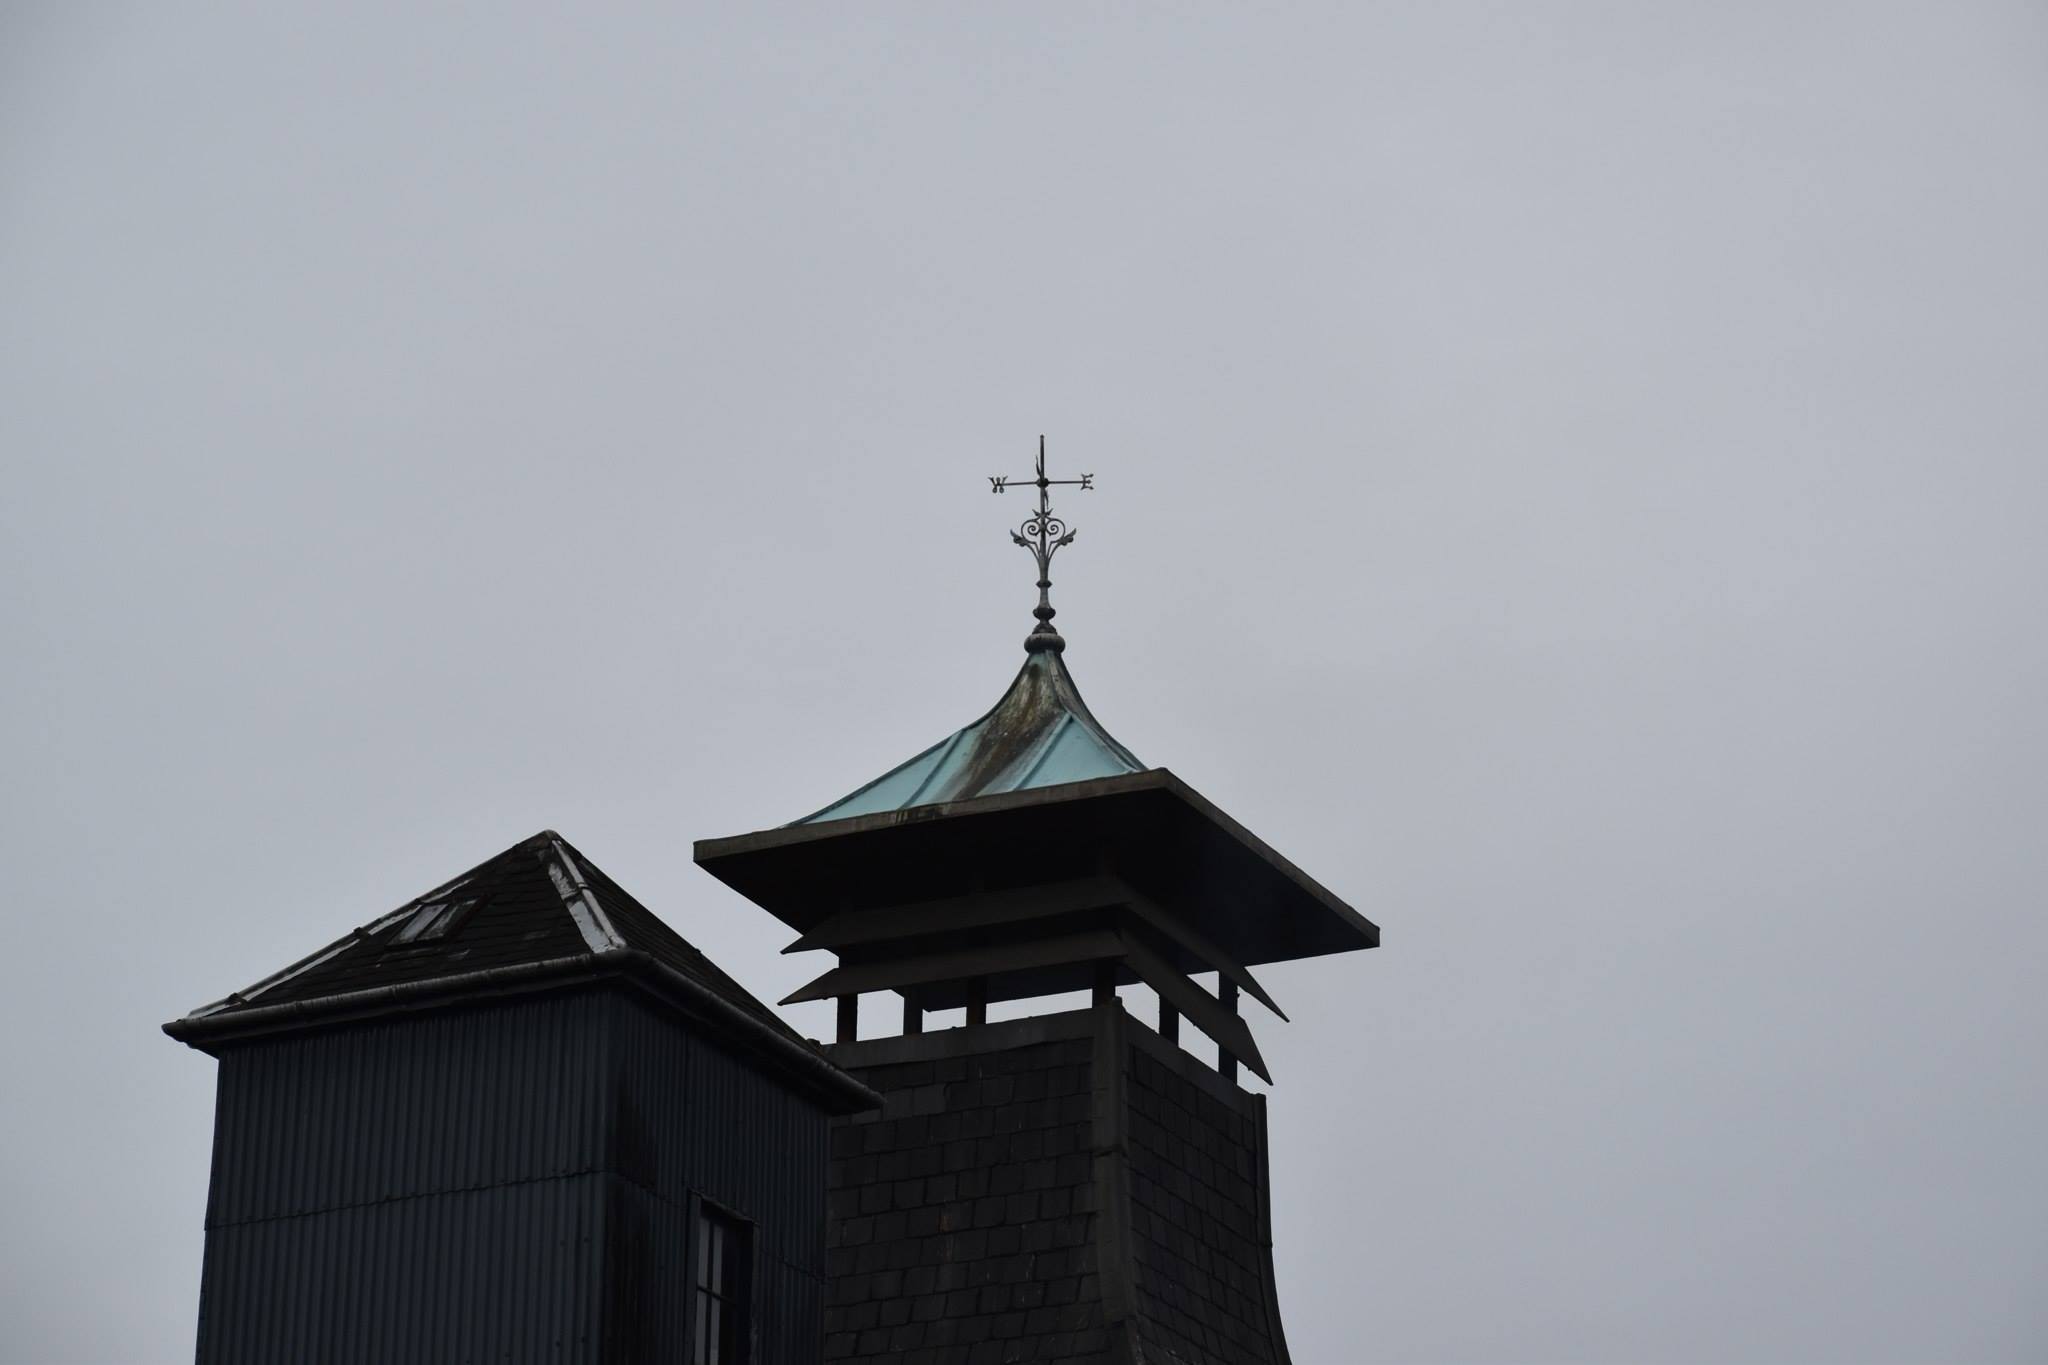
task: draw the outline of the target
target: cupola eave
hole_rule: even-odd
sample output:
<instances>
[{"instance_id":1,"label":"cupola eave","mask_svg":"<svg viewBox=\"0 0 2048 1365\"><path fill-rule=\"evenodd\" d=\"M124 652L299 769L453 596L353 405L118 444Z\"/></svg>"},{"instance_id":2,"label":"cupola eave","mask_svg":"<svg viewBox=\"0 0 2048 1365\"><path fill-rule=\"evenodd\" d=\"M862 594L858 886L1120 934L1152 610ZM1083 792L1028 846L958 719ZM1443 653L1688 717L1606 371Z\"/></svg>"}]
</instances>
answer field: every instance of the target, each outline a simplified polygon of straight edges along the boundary
<instances>
[{"instance_id":1,"label":"cupola eave","mask_svg":"<svg viewBox=\"0 0 2048 1365\"><path fill-rule=\"evenodd\" d=\"M989 868L1030 862L1033 850L1057 850L1067 866L1106 869L1177 911L1246 966L1379 946L1378 927L1169 770L1157 768L915 807L893 808L694 842L693 856L698 865L802 934L845 909L925 900L964 891Z\"/></svg>"}]
</instances>

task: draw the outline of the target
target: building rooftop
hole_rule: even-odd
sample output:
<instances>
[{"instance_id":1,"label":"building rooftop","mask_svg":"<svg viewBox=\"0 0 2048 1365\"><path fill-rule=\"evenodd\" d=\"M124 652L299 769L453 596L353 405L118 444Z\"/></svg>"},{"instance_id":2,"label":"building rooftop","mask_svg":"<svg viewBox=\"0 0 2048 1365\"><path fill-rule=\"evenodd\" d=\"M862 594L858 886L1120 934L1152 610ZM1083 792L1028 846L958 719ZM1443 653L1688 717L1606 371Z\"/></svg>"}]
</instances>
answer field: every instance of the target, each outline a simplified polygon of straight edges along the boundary
<instances>
[{"instance_id":1,"label":"building rooftop","mask_svg":"<svg viewBox=\"0 0 2048 1365\"><path fill-rule=\"evenodd\" d=\"M616 977L638 983L695 1018L705 1031L833 1099L858 1106L870 1099L766 1006L553 831L541 831L287 967L163 1026L169 1035L203 1049L248 1036L339 1022L523 990L550 989Z\"/></svg>"},{"instance_id":2,"label":"building rooftop","mask_svg":"<svg viewBox=\"0 0 2048 1365\"><path fill-rule=\"evenodd\" d=\"M1141 772L1145 766L1103 728L1086 706L1059 649L1032 650L1003 697L983 716L841 799L793 824L805 825Z\"/></svg>"},{"instance_id":3,"label":"building rooftop","mask_svg":"<svg viewBox=\"0 0 2048 1365\"><path fill-rule=\"evenodd\" d=\"M966 727L821 811L781 827L694 845L698 864L802 934L786 951L832 950L840 962L782 1001L840 1000L842 1042L857 1025L859 995L892 990L905 1000L907 1030L921 1029L922 1012L965 1007L973 1024L990 1003L1143 982L1217 1043L1231 1068L1240 1060L1269 1082L1272 1077L1235 1005L1239 989L1286 1017L1249 969L1260 964L1377 946L1378 928L1165 769L1148 769L1089 713L1063 660L1063 642L1048 631L1027 641L1027 660L994 708ZM1213 970L1220 984L1213 995L1190 978Z\"/></svg>"}]
</instances>

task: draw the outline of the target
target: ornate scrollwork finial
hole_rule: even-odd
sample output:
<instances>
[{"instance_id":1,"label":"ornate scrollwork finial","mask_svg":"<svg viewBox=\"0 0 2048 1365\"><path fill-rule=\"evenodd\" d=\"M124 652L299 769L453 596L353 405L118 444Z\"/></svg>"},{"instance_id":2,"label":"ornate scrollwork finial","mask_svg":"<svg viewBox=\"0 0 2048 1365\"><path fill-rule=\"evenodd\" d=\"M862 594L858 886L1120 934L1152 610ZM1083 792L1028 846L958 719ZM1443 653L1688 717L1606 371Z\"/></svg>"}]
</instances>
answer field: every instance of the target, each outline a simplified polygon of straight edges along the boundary
<instances>
[{"instance_id":1,"label":"ornate scrollwork finial","mask_svg":"<svg viewBox=\"0 0 2048 1365\"><path fill-rule=\"evenodd\" d=\"M1033 611L1038 623L1024 644L1028 652L1064 650L1064 640L1050 623L1056 613L1049 600L1050 564L1055 553L1075 540L1075 531L1053 513L1048 490L1053 485L1073 485L1084 491L1093 491L1093 475L1087 473L1076 479L1049 479L1046 473L1043 435L1041 435L1034 477L1017 481L1003 476L991 476L992 493L1002 494L1015 484L1037 487L1039 506L1011 535L1012 541L1033 554L1038 568L1039 604Z\"/></svg>"}]
</instances>

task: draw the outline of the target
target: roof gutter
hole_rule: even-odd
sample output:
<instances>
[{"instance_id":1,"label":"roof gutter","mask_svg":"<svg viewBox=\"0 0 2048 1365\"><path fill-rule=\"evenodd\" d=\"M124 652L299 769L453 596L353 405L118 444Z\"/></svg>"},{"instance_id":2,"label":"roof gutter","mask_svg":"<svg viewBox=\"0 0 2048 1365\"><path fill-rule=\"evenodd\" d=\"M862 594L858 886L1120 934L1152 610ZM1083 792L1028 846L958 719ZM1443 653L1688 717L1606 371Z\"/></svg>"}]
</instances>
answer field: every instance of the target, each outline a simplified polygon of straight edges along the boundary
<instances>
[{"instance_id":1,"label":"roof gutter","mask_svg":"<svg viewBox=\"0 0 2048 1365\"><path fill-rule=\"evenodd\" d=\"M880 1108L882 1098L829 1061L809 1044L781 1032L640 949L622 948L484 969L303 1000L252 1006L204 1016L189 1016L163 1024L162 1031L173 1039L212 1053L214 1045L249 1037L405 1010L418 1010L472 1002L480 996L502 995L625 976L713 1026L721 1037L793 1074L798 1083L838 1114Z\"/></svg>"}]
</instances>

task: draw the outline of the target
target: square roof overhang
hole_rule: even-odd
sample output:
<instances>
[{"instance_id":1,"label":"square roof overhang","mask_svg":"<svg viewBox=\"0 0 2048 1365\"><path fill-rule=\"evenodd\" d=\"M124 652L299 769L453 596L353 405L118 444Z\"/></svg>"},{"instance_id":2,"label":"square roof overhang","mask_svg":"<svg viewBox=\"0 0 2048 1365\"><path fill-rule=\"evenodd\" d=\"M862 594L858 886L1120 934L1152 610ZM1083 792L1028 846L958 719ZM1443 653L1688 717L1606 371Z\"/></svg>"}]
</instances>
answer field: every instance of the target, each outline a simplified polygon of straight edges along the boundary
<instances>
[{"instance_id":1,"label":"square roof overhang","mask_svg":"<svg viewBox=\"0 0 2048 1365\"><path fill-rule=\"evenodd\" d=\"M1378 946L1378 928L1165 768L695 842L696 863L801 933L831 916L989 890L1006 890L1105 872L1122 878L1248 966Z\"/></svg>"}]
</instances>

